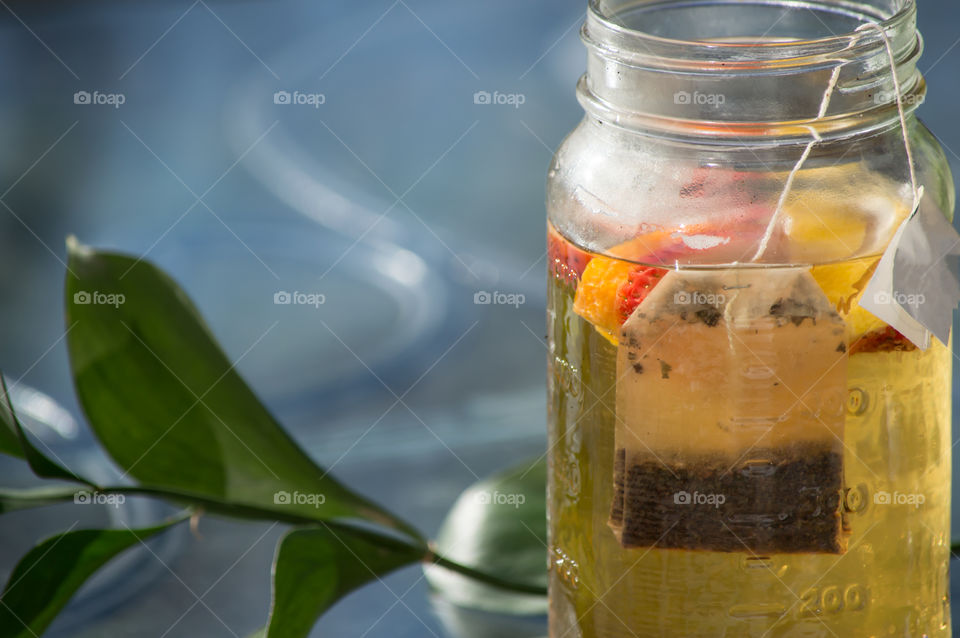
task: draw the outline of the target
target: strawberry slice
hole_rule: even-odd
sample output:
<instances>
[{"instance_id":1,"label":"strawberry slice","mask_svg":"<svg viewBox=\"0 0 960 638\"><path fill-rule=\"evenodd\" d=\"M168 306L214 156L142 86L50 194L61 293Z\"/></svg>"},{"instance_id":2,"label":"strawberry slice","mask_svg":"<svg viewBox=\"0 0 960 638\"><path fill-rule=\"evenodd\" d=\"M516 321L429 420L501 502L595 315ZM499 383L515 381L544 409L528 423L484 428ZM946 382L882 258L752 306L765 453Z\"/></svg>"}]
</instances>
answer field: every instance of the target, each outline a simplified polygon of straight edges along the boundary
<instances>
[{"instance_id":1,"label":"strawberry slice","mask_svg":"<svg viewBox=\"0 0 960 638\"><path fill-rule=\"evenodd\" d=\"M863 335L854 341L849 350L850 355L861 353L903 351L911 351L916 349L915 345L890 325Z\"/></svg>"},{"instance_id":2,"label":"strawberry slice","mask_svg":"<svg viewBox=\"0 0 960 638\"><path fill-rule=\"evenodd\" d=\"M638 265L629 272L626 280L619 285L616 298L619 321L621 325L627 320L636 308L649 294L667 272L665 269Z\"/></svg>"}]
</instances>

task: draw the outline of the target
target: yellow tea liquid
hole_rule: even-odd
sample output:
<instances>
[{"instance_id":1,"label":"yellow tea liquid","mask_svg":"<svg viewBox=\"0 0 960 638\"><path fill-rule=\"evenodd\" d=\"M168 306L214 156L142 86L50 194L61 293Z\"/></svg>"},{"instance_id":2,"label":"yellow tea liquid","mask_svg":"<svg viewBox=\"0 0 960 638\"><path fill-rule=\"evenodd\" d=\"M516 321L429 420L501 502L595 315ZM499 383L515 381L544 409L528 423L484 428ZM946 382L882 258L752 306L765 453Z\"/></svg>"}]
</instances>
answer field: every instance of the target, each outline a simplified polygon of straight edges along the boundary
<instances>
[{"instance_id":1,"label":"yellow tea liquid","mask_svg":"<svg viewBox=\"0 0 960 638\"><path fill-rule=\"evenodd\" d=\"M551 263L548 299L549 376L549 432L550 638L837 636L841 638L892 636L950 636L948 577L951 446L950 437L951 350L936 340L926 352L900 342L892 345L881 336L886 325L875 326L845 357L847 383L843 425L843 489L839 497L844 514L845 551L841 553L767 553L623 547L609 525L614 490L617 354L614 338L573 310L583 265L566 258ZM850 261L820 278L830 282L865 269ZM567 244L564 253L595 258Z\"/></svg>"}]
</instances>

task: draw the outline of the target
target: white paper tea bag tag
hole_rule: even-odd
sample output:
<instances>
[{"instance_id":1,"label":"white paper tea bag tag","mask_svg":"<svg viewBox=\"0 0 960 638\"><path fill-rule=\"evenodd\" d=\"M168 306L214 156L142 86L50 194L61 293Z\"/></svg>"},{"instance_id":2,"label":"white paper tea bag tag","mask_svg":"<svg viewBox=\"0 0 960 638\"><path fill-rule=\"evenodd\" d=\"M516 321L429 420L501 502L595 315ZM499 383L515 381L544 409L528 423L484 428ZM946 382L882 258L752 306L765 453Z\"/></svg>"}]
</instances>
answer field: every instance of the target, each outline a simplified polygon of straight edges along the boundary
<instances>
[{"instance_id":1,"label":"white paper tea bag tag","mask_svg":"<svg viewBox=\"0 0 960 638\"><path fill-rule=\"evenodd\" d=\"M934 205L923 206L923 191L921 186L918 193L918 205L900 226L883 255L858 304L897 330L919 348L925 350L929 347L931 333L946 345L952 323L952 312L960 300L960 281L957 276L960 263L960 235Z\"/></svg>"}]
</instances>

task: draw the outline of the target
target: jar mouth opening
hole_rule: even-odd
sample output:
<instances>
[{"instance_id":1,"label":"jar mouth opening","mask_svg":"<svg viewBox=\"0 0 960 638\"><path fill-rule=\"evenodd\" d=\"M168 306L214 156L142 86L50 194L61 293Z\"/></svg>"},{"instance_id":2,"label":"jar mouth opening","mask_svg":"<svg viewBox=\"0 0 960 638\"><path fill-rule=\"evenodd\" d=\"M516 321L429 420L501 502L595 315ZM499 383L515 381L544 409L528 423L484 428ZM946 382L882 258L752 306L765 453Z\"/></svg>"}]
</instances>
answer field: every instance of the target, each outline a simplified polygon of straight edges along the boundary
<instances>
[{"instance_id":1,"label":"jar mouth opening","mask_svg":"<svg viewBox=\"0 0 960 638\"><path fill-rule=\"evenodd\" d=\"M843 51L855 54L859 48L874 48L883 39L877 29L856 30L864 24L875 24L890 36L915 22L916 0L863 0L856 2L845 0L590 0L587 21L582 34L588 44L615 43L641 54L676 60L711 61L750 61L754 63L792 61Z\"/></svg>"}]
</instances>

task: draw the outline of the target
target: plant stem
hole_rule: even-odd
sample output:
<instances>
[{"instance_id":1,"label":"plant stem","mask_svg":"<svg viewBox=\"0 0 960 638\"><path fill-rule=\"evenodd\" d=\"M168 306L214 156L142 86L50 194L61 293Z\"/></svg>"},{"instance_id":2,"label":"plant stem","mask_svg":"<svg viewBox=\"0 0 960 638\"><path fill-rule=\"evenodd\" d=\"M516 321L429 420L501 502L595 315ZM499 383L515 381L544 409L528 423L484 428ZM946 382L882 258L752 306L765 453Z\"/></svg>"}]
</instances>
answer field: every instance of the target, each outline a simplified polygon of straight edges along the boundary
<instances>
[{"instance_id":1,"label":"plant stem","mask_svg":"<svg viewBox=\"0 0 960 638\"><path fill-rule=\"evenodd\" d=\"M461 564L439 555L430 550L424 557L424 562L440 566L463 575L477 581L482 582L501 589L518 593L543 596L547 595L547 589L542 586L517 583Z\"/></svg>"},{"instance_id":2,"label":"plant stem","mask_svg":"<svg viewBox=\"0 0 960 638\"><path fill-rule=\"evenodd\" d=\"M359 534L367 536L369 540L385 547L403 548L424 547L417 539L406 540L371 530L357 528L353 526L327 520L312 519L296 515L286 515L276 510L267 510L254 506L220 503L214 500L190 494L179 494L167 489L155 489L138 486L99 487L102 492L134 494L178 500L192 505L205 507L209 512L267 520L275 520L293 525L324 526L332 531L343 530L355 535ZM480 582L508 591L525 594L543 596L547 594L546 588L542 586L517 583L462 564L437 554L431 549L425 548L422 562L440 566Z\"/></svg>"}]
</instances>

